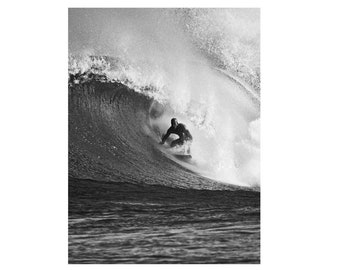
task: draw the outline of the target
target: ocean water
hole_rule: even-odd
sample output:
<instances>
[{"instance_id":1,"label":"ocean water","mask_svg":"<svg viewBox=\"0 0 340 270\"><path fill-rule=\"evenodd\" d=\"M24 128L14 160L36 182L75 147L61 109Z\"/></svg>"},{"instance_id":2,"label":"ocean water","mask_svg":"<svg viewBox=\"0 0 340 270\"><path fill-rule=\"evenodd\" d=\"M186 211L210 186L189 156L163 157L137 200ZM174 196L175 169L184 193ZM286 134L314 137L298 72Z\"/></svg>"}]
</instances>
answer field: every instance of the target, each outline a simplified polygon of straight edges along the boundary
<instances>
[{"instance_id":1,"label":"ocean water","mask_svg":"<svg viewBox=\"0 0 340 270\"><path fill-rule=\"evenodd\" d=\"M69 263L260 263L260 91L258 10L200 9L69 9L69 83L68 87L69 107ZM166 146L159 145L160 137L168 128L173 116L188 127L194 138L191 148L192 159L186 160L176 158Z\"/></svg>"},{"instance_id":2,"label":"ocean water","mask_svg":"<svg viewBox=\"0 0 340 270\"><path fill-rule=\"evenodd\" d=\"M128 184L122 179L117 183L88 180L70 179L69 183L69 263L260 263L260 197L258 192L242 190L226 191L171 188L159 185L148 185Z\"/></svg>"}]
</instances>

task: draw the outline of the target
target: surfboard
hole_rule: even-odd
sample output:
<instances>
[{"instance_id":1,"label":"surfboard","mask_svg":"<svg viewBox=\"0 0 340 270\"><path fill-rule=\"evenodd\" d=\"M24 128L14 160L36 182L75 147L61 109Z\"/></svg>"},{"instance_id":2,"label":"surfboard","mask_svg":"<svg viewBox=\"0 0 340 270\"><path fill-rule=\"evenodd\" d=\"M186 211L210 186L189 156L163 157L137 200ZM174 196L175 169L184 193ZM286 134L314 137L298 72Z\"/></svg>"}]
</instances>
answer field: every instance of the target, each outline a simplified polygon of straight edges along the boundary
<instances>
[{"instance_id":1,"label":"surfboard","mask_svg":"<svg viewBox=\"0 0 340 270\"><path fill-rule=\"evenodd\" d=\"M182 161L189 161L193 158L192 157L190 153L190 144L186 144L180 145L174 147L170 147L170 145L173 140L174 139L170 137L167 141L163 146L167 151L170 154L174 157Z\"/></svg>"},{"instance_id":2,"label":"surfboard","mask_svg":"<svg viewBox=\"0 0 340 270\"><path fill-rule=\"evenodd\" d=\"M192 156L189 154L173 154L173 156L181 160L185 160L184 161L192 159Z\"/></svg>"}]
</instances>

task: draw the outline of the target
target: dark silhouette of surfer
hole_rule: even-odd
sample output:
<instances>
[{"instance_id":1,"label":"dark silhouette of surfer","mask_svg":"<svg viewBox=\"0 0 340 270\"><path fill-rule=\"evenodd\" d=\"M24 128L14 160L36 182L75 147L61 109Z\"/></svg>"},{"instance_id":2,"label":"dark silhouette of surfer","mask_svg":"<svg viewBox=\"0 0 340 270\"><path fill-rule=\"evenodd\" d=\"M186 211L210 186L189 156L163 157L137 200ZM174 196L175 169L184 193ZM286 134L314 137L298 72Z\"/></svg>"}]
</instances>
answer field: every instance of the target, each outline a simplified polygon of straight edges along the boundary
<instances>
[{"instance_id":1,"label":"dark silhouette of surfer","mask_svg":"<svg viewBox=\"0 0 340 270\"><path fill-rule=\"evenodd\" d=\"M193 138L188 129L186 129L185 125L181 123L178 123L177 119L176 118L172 118L171 121L171 127L168 129L166 134L164 136L163 134L162 141L159 143L163 145L170 135L171 134L175 134L179 136L179 138L171 142L170 146L173 147L177 146L178 145L182 145L186 142L190 142L194 139Z\"/></svg>"}]
</instances>

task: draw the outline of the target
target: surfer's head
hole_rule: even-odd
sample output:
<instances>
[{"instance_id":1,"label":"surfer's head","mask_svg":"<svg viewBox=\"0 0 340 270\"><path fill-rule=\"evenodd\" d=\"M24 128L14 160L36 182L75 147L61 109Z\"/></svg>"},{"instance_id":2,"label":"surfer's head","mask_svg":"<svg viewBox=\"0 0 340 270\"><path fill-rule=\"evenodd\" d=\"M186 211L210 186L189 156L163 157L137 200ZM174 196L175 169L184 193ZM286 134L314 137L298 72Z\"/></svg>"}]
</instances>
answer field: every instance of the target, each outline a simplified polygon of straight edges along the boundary
<instances>
[{"instance_id":1,"label":"surfer's head","mask_svg":"<svg viewBox=\"0 0 340 270\"><path fill-rule=\"evenodd\" d=\"M171 121L171 126L175 128L177 127L178 123L177 119L176 118L172 118Z\"/></svg>"}]
</instances>

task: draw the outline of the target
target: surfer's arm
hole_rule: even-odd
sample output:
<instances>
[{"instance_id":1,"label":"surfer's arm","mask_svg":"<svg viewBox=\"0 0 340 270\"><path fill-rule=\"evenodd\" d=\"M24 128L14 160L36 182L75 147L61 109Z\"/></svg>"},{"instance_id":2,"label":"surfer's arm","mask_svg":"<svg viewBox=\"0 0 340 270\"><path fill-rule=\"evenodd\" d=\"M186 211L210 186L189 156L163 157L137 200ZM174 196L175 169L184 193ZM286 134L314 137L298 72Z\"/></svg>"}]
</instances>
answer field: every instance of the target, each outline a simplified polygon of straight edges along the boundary
<instances>
[{"instance_id":1,"label":"surfer's arm","mask_svg":"<svg viewBox=\"0 0 340 270\"><path fill-rule=\"evenodd\" d=\"M161 143L162 144L166 143L165 142L172 132L172 131L171 127L170 127L165 135L163 135Z\"/></svg>"}]
</instances>

